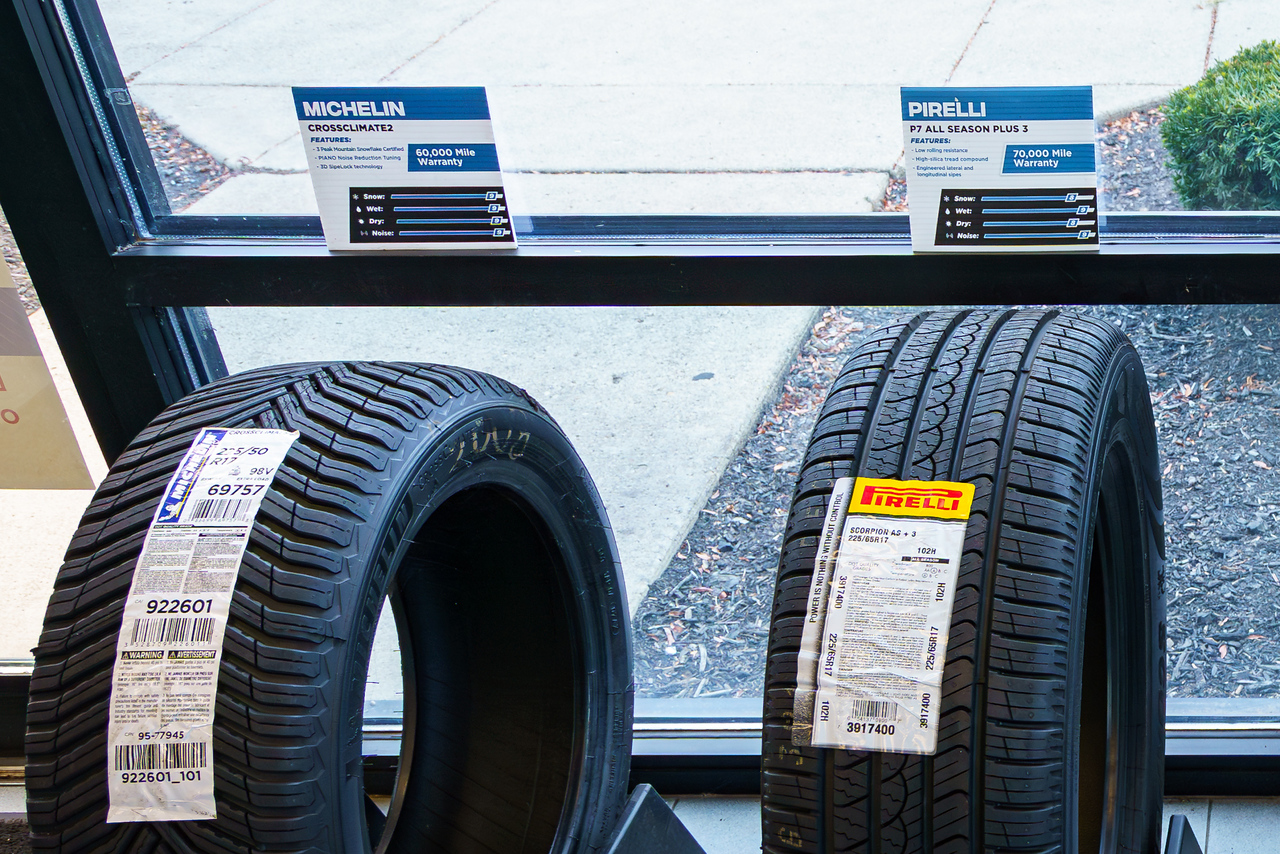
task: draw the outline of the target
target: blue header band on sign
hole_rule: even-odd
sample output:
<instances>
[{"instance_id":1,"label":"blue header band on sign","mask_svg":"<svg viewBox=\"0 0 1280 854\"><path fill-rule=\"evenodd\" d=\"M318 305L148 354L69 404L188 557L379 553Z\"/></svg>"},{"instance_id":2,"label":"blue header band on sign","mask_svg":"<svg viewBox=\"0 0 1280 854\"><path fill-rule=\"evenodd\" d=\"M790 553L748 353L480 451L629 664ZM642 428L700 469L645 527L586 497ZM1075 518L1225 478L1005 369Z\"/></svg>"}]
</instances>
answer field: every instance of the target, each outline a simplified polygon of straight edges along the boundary
<instances>
[{"instance_id":1,"label":"blue header band on sign","mask_svg":"<svg viewBox=\"0 0 1280 854\"><path fill-rule=\"evenodd\" d=\"M408 172L496 172L500 170L495 144L471 144L423 143L409 145L407 153Z\"/></svg>"},{"instance_id":2,"label":"blue header band on sign","mask_svg":"<svg viewBox=\"0 0 1280 854\"><path fill-rule=\"evenodd\" d=\"M1069 145L1015 144L1006 146L1002 173L1008 174L1077 173L1095 172L1095 150L1093 144L1075 144Z\"/></svg>"},{"instance_id":3,"label":"blue header band on sign","mask_svg":"<svg viewBox=\"0 0 1280 854\"><path fill-rule=\"evenodd\" d=\"M382 121L398 119L417 120L486 120L490 118L484 87L294 87L292 91L298 120Z\"/></svg>"},{"instance_id":4,"label":"blue header band on sign","mask_svg":"<svg viewBox=\"0 0 1280 854\"><path fill-rule=\"evenodd\" d=\"M901 88L902 121L939 121L962 120L968 121L1094 120L1092 86L1073 87L959 87Z\"/></svg>"}]
</instances>

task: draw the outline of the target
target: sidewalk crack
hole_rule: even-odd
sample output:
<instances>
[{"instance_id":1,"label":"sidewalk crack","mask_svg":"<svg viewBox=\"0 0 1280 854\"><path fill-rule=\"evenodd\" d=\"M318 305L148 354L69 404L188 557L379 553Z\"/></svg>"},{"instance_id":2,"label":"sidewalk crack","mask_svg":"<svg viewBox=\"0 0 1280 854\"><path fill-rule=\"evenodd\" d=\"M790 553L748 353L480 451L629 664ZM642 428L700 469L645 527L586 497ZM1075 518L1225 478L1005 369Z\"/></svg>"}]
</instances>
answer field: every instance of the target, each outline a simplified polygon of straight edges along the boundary
<instances>
[{"instance_id":1,"label":"sidewalk crack","mask_svg":"<svg viewBox=\"0 0 1280 854\"><path fill-rule=\"evenodd\" d=\"M1216 25L1218 17L1219 3L1215 0L1211 5L1211 19L1204 61L1203 73L1207 73L1209 69L1214 37L1216 29Z\"/></svg>"},{"instance_id":2,"label":"sidewalk crack","mask_svg":"<svg viewBox=\"0 0 1280 854\"><path fill-rule=\"evenodd\" d=\"M987 23L987 18L998 0L991 0L989 5L982 15L977 26L967 42L964 48L952 67L943 85L949 84L954 75L983 26Z\"/></svg>"},{"instance_id":3,"label":"sidewalk crack","mask_svg":"<svg viewBox=\"0 0 1280 854\"><path fill-rule=\"evenodd\" d=\"M390 77L448 37L475 19L498 2L500 0L492 0L461 21L451 29L442 34L429 44L407 58L380 78L378 82L387 82Z\"/></svg>"},{"instance_id":4,"label":"sidewalk crack","mask_svg":"<svg viewBox=\"0 0 1280 854\"><path fill-rule=\"evenodd\" d=\"M126 85L133 82L140 74L193 45L252 14L275 1L276 0L264 0L251 8L227 20L210 30L201 34L128 75L125 79Z\"/></svg>"}]
</instances>

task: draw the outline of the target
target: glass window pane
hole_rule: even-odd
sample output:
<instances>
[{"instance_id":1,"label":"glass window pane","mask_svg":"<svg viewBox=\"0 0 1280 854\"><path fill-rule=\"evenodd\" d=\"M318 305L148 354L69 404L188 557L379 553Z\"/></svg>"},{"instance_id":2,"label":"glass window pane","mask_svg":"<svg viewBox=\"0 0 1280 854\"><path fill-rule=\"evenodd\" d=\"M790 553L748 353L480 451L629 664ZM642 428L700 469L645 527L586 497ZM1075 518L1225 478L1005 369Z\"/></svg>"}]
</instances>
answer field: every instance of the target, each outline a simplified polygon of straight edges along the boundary
<instances>
[{"instance_id":1,"label":"glass window pane","mask_svg":"<svg viewBox=\"0 0 1280 854\"><path fill-rule=\"evenodd\" d=\"M834 307L823 310L807 331L795 355L784 368L736 455L730 460L664 573L651 584L633 620L637 696L674 697L762 697L766 651L779 555L797 474L828 388L867 332L913 311L899 308Z\"/></svg>"},{"instance_id":2,"label":"glass window pane","mask_svg":"<svg viewBox=\"0 0 1280 854\"><path fill-rule=\"evenodd\" d=\"M443 362L490 371L528 389L561 424L584 459L603 497L617 538L632 611L638 695L665 697L760 696L776 566L796 473L828 386L868 331L916 309L851 307L823 308L745 308L209 309L231 371L284 362L358 357ZM1280 486L1274 426L1280 413L1276 348L1280 346L1280 307L1252 306L1103 306L1078 309L1115 323L1132 338L1146 365L1160 444L1167 548L1169 691L1175 697L1280 697ZM550 353L544 344L553 334L558 344Z\"/></svg>"},{"instance_id":3,"label":"glass window pane","mask_svg":"<svg viewBox=\"0 0 1280 854\"><path fill-rule=\"evenodd\" d=\"M1163 134L1168 98L1244 48L1280 34L1280 14L1244 0L1198 5L1176 0L1144 0L1110 9L1106 22L1071 4L928 0L913 11L912 47L903 45L898 8L818 3L780 19L763 4L628 3L606 8L460 0L411 12L379 2L361 12L369 26L350 27L350 8L285 1L155 5L107 0L101 6L175 210L187 213L316 213L288 88L293 85L486 85L515 213L835 213L906 209L897 86L1094 83L1104 210L1182 211ZM759 691L777 545L795 471L826 387L862 332L903 311L832 308L816 315L809 309L593 309L211 310L232 369L310 358L396 358L452 362L493 371L527 387L557 415L596 475L614 520L631 595L640 693L663 696L751 696ZM1161 442L1169 549L1169 683L1172 696L1275 696L1280 680L1271 604L1280 578L1273 533L1280 502L1267 426L1276 416L1272 359L1280 333L1271 307L1090 307L1130 332L1148 367ZM625 419L620 402L646 409L693 446L658 441L617 447ZM538 326L573 329L568 345L547 355ZM709 413L735 406L728 432L703 435ZM658 480L677 500L642 501ZM755 323L772 344L742 333ZM761 350L771 354L766 367L748 364Z\"/></svg>"},{"instance_id":4,"label":"glass window pane","mask_svg":"<svg viewBox=\"0 0 1280 854\"><path fill-rule=\"evenodd\" d=\"M315 213L289 90L292 85L486 85L515 213L840 213L901 208L902 143L896 90L899 85L1094 84L1106 210L1179 210L1160 133L1164 104L1172 92L1196 82L1214 63L1266 38L1280 37L1280 18L1266 3L1148 0L1097 7L1062 1L1032 4L1001 0L927 0L911 4L818 2L786 10L758 2L650 2L542 4L526 0L460 0L412 8L382 0L359 6L298 0L227 0L197 4L103 0L102 11L143 122L154 127L153 146L209 165L209 179L196 184L177 177L171 194L186 213Z\"/></svg>"}]
</instances>

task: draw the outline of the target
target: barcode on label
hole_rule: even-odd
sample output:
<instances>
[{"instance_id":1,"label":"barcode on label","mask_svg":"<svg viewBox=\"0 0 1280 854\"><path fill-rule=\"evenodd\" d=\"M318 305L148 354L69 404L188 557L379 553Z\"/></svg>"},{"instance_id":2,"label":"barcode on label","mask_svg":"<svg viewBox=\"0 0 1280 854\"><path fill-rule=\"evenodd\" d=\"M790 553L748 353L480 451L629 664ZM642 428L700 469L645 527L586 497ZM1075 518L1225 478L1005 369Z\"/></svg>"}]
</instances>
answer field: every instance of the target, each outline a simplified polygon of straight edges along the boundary
<instances>
[{"instance_id":1,"label":"barcode on label","mask_svg":"<svg viewBox=\"0 0 1280 854\"><path fill-rule=\"evenodd\" d=\"M135 618L128 643L129 647L148 646L159 644L209 644L212 640L214 631L215 617L173 617L169 618Z\"/></svg>"},{"instance_id":2,"label":"barcode on label","mask_svg":"<svg viewBox=\"0 0 1280 854\"><path fill-rule=\"evenodd\" d=\"M889 721L896 720L897 705L891 701L854 699L849 701L850 707L850 717L858 719Z\"/></svg>"},{"instance_id":3,"label":"barcode on label","mask_svg":"<svg viewBox=\"0 0 1280 854\"><path fill-rule=\"evenodd\" d=\"M241 499L220 498L197 500L188 521L215 522L244 522L249 521L253 503L252 499Z\"/></svg>"},{"instance_id":4,"label":"barcode on label","mask_svg":"<svg viewBox=\"0 0 1280 854\"><path fill-rule=\"evenodd\" d=\"M168 744L115 745L115 771L139 771L202 768L207 768L208 743L180 743Z\"/></svg>"}]
</instances>

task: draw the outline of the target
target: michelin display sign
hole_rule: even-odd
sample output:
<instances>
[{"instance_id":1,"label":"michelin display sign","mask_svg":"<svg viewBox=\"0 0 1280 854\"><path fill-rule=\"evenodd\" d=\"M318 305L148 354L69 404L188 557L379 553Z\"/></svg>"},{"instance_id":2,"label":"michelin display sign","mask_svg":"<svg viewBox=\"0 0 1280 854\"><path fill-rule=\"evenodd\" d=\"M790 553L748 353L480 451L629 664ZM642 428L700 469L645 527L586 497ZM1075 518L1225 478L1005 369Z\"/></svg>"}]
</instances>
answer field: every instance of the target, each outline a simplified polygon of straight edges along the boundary
<instances>
[{"instance_id":1,"label":"michelin display sign","mask_svg":"<svg viewBox=\"0 0 1280 854\"><path fill-rule=\"evenodd\" d=\"M293 88L293 96L327 244L330 249L442 249L515 248L516 241L496 149L485 90L481 87Z\"/></svg>"},{"instance_id":2,"label":"michelin display sign","mask_svg":"<svg viewBox=\"0 0 1280 854\"><path fill-rule=\"evenodd\" d=\"M1098 250L1098 200L1092 87L901 88L901 102L912 242L914 251L1000 252Z\"/></svg>"}]
</instances>

